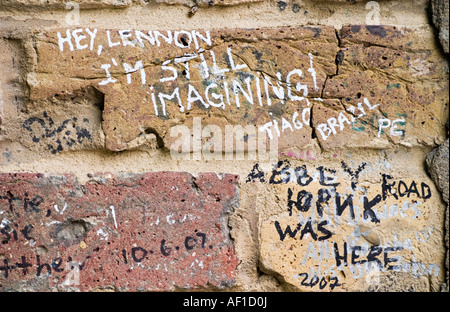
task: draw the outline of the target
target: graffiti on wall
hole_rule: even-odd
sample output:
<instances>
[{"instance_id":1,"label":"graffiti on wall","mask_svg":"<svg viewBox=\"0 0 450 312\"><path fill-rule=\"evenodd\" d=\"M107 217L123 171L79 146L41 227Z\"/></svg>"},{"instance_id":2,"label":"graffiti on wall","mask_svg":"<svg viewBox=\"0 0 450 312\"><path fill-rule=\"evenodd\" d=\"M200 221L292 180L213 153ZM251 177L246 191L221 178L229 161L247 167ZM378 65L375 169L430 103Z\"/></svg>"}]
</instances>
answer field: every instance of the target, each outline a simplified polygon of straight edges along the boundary
<instances>
[{"instance_id":1,"label":"graffiti on wall","mask_svg":"<svg viewBox=\"0 0 450 312\"><path fill-rule=\"evenodd\" d=\"M170 289L176 285L180 286L213 284L231 285L234 281L234 271L238 262L230 242L225 240L226 230L222 225L225 207L232 207L236 177L231 175L224 175L221 181L216 175L205 174L193 181L190 174L167 172L160 173L114 177L110 174L91 176L92 180L85 185L79 185L72 175L57 176L38 174L0 174L0 288L6 289L19 280L31 282L36 277L49 279L49 286L59 290L74 287L81 290L110 286L125 290L150 289ZM162 179L168 184L160 185Z\"/></svg>"},{"instance_id":2,"label":"graffiti on wall","mask_svg":"<svg viewBox=\"0 0 450 312\"><path fill-rule=\"evenodd\" d=\"M324 166L310 167L306 165L292 166L289 161L283 160L274 165L272 171L265 173L257 163L246 179L246 183L261 183L277 186L283 185L286 192L285 213L280 218L267 221L272 237L277 237L270 244L276 244L277 240L290 247L282 253L294 253L298 262L291 265L292 269L302 270L294 275L299 287L331 290L345 283L343 276L359 279L373 277L374 273L393 272L411 273L416 278L425 275L438 276L440 269L440 263L422 263L417 256L417 244L427 244L435 233L435 225L429 224L426 228L411 230L408 237L399 238L394 229L392 236L383 240L373 234L385 223L394 224L399 220L413 224L427 217L429 208L423 205L435 195L427 181L396 179L388 173L380 173L378 187L360 182L361 178L369 163L362 163L357 166L351 167L343 160L339 169L331 169Z\"/></svg>"},{"instance_id":3,"label":"graffiti on wall","mask_svg":"<svg viewBox=\"0 0 450 312\"><path fill-rule=\"evenodd\" d=\"M374 138L398 137L404 139L407 122L404 110L392 111L392 104L380 99L380 95L370 90L349 94L345 99L338 96L324 96L324 89L331 76L336 76L337 68L343 61L345 55L339 46L334 27L305 27L296 29L274 29L223 31L195 30L165 31L113 30L82 28L61 30L42 35L44 39L37 43L37 51L40 56L36 74L58 71L64 68L67 73L67 83L74 89L90 85L106 95L103 122L107 148L118 150L127 148L127 143L134 140L146 129L158 134L168 145L173 140L168 137L170 127L187 122L191 117L202 116L202 122L223 128L224 124L231 125L256 126L257 132L273 140L276 136L288 144L298 140L297 144L304 145L316 137L322 142L329 141L343 133L369 131ZM42 99L60 91L59 83L40 89L39 85L32 86L31 95L32 99ZM399 83L392 83L387 92L400 92L405 87ZM320 110L321 107L334 107L331 111Z\"/></svg>"},{"instance_id":4,"label":"graffiti on wall","mask_svg":"<svg viewBox=\"0 0 450 312\"><path fill-rule=\"evenodd\" d=\"M53 154L55 154L62 151L64 147L71 147L75 144L80 144L86 140L92 140L91 132L84 125L89 124L89 120L87 117L80 120L76 117L70 119L66 119L59 123L55 123L45 110L41 117L30 117L23 122L22 127L31 135L33 143L38 143L42 141L47 142L47 149Z\"/></svg>"}]
</instances>

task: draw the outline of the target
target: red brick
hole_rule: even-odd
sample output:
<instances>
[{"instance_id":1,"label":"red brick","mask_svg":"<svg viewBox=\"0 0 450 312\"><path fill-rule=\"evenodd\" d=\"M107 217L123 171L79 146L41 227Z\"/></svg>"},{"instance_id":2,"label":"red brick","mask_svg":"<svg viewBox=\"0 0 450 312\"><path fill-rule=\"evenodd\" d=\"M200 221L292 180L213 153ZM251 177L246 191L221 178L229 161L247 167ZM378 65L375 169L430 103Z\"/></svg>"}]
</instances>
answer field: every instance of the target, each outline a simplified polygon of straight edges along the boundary
<instances>
[{"instance_id":1,"label":"red brick","mask_svg":"<svg viewBox=\"0 0 450 312\"><path fill-rule=\"evenodd\" d=\"M14 288L17 283L23 283L33 290L44 290L67 289L61 284L66 280L72 280L72 286L84 291L108 288L125 291L154 290L171 290L175 287L190 288L206 286L225 287L232 285L238 260L228 234L227 217L237 200L236 185L239 176L225 174L220 178L214 173L205 173L195 177L187 173L168 172L112 175L108 174L96 174L82 186L73 175L15 174L0 174L0 210L2 223L0 253L0 289ZM69 261L80 263L79 285L76 280L76 265L71 271Z\"/></svg>"}]
</instances>

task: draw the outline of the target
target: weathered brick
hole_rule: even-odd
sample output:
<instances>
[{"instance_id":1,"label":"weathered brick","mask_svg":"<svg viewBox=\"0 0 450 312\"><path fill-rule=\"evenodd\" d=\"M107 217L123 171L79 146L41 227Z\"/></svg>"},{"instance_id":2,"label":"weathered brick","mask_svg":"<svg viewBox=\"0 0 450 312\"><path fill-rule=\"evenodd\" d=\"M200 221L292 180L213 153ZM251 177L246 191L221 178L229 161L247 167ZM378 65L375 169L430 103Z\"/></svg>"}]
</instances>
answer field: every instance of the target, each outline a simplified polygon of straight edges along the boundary
<instances>
[{"instance_id":1,"label":"weathered brick","mask_svg":"<svg viewBox=\"0 0 450 312\"><path fill-rule=\"evenodd\" d=\"M198 0L194 2L195 1L185 0L145 0L143 1L148 2L152 1L157 3L172 4L180 4L188 6L206 7L219 6L230 6L237 5L245 3L249 3L260 2L264 0Z\"/></svg>"},{"instance_id":2,"label":"weathered brick","mask_svg":"<svg viewBox=\"0 0 450 312\"><path fill-rule=\"evenodd\" d=\"M446 61L435 48L434 41L419 39L414 31L390 26L367 26L353 25L343 27L340 33L340 49L337 60L339 67L336 75L327 80L323 92L323 97L335 99L333 109L337 111L332 113L326 108L315 106L313 110L313 125L317 128L321 124L325 134L317 136L323 148L337 147L346 144L356 147L380 147L385 148L394 143L410 147L422 144L433 146L437 142L442 142L445 138L445 130L442 126L446 123L448 112L448 78L445 73L448 67ZM338 114L342 114L340 122ZM334 121L328 118L337 118Z\"/></svg>"},{"instance_id":3,"label":"weathered brick","mask_svg":"<svg viewBox=\"0 0 450 312\"><path fill-rule=\"evenodd\" d=\"M303 145L308 143L311 136L311 129L309 125L309 102L320 96L321 88L328 76L336 71L334 61L337 50L337 38L332 27L245 30L183 31L161 31L163 35L175 38L168 43L156 32L151 33L153 44L142 36L148 33L125 32L130 35L123 47L118 31L97 29L94 46L77 51L75 41L71 42L75 50L70 52L69 42L57 37L71 38L75 31L63 29L37 35L37 72L29 75L30 99L37 102L67 90L79 89L91 84L105 95L102 127L105 134L106 148L113 150L127 149L129 144L147 130L155 133L164 140L165 146L170 147L174 139L169 134L171 127L180 124L191 125L193 116L202 117L202 123L218 125L224 130L224 125L261 126L273 119L277 120L281 129L283 117L290 122L290 128L282 130L294 132L283 142L288 145ZM101 66L106 66L115 81L109 83ZM300 123L301 131L294 131L293 119ZM143 69L131 70L141 60ZM126 75L126 68L134 73ZM82 43L90 45L89 39ZM290 88L286 87L286 82L290 82ZM176 100L179 92L180 103ZM270 94L269 101L265 92ZM161 96L166 96L165 100L161 100ZM162 101L167 102L164 108ZM202 99L198 99L196 91Z\"/></svg>"},{"instance_id":4,"label":"weathered brick","mask_svg":"<svg viewBox=\"0 0 450 312\"><path fill-rule=\"evenodd\" d=\"M350 161L341 161L341 166L299 162L282 161L271 171L265 171L265 183L258 178L245 181L260 188L260 194L264 193L266 202L276 201L277 205L269 211L260 206L256 208L259 213L260 262L262 271L282 278L293 290L308 291L427 291L431 288L437 289L444 280L445 270L444 226L445 210L438 190L426 175L401 172L388 161L381 165L379 161L366 161L350 165ZM396 281L389 289L389 279Z\"/></svg>"},{"instance_id":5,"label":"weathered brick","mask_svg":"<svg viewBox=\"0 0 450 312\"><path fill-rule=\"evenodd\" d=\"M21 123L21 136L20 140L23 145L31 150L42 152L47 151L54 155L62 151L73 150L103 148L104 144L104 136L101 128L103 101L103 95L94 88L89 87L73 92L66 92L58 94L47 100L39 103L44 106L34 107L31 111Z\"/></svg>"},{"instance_id":6,"label":"weathered brick","mask_svg":"<svg viewBox=\"0 0 450 312\"><path fill-rule=\"evenodd\" d=\"M448 211L444 160L448 160L448 143L443 125L448 117L448 65L439 42L447 49L445 0L385 1L349 0L278 0L274 1L230 0L65 0L0 0L0 172L59 172L55 175L2 175L0 194L0 290L25 291L48 290L178 290L289 291L435 291L448 289ZM176 161L166 149L182 142L170 133L175 127L200 130L200 144L216 147L216 134L226 135L227 126L248 127L267 124L278 141L280 162L226 161L199 159L195 152L186 156L194 161ZM237 194L221 175L195 178L186 173L141 174L161 170L200 172L222 171L247 176L239 185L239 207L229 213L230 207L237 207ZM205 94L209 85L209 101L219 104L223 95L224 107L205 107L192 92L191 109L187 109L189 88L194 87L208 104ZM197 206L185 213L182 200L164 185L177 175L175 186L189 197L184 200ZM168 97L178 88L185 112L181 112L177 102L166 98L167 114L162 116L161 93ZM164 36L182 27L190 31L178 33L177 44L156 36L155 28ZM133 68L141 59L147 84L142 85L140 67L132 69L130 85L123 63ZM198 151L199 131L189 134L188 150ZM71 45L62 39L64 49L61 53L56 33L67 36L65 27L70 27ZM239 141L249 148L256 133L246 132ZM205 214L198 204L207 201L216 205ZM106 68L117 82L99 85L106 77ZM271 103L269 107L263 77L268 77ZM286 78L293 69L302 70L302 76L292 75L289 86ZM239 109L236 104L233 82L238 83ZM88 30L97 31L92 48ZM113 170L113 174L84 175L88 172L107 172ZM210 235L202 249L202 232ZM233 198L224 205L223 191ZM301 102L291 98L304 95L307 87L308 93ZM156 117L152 95L161 113ZM211 45L204 29L211 29ZM153 38L142 37L151 29ZM245 93L249 77L251 93ZM62 173L77 172L77 178ZM174 67L178 77L171 81ZM150 182L140 186L141 177ZM381 23L391 26L364 26ZM106 32L111 34L111 48Z\"/></svg>"},{"instance_id":7,"label":"weathered brick","mask_svg":"<svg viewBox=\"0 0 450 312\"><path fill-rule=\"evenodd\" d=\"M71 5L66 7L66 1L51 0L2 0L2 4L7 5L8 7L22 10L37 9L58 9L65 8L72 9L74 4L78 4L80 9L116 8L125 8L131 6L132 4L139 5L139 4L144 5L148 3L175 4L179 4L187 6L191 6L195 5L200 7L223 6L239 5L245 3L261 2L263 0L200 0L196 1L186 0L111 0L75 0L67 1L72 3Z\"/></svg>"},{"instance_id":8,"label":"weathered brick","mask_svg":"<svg viewBox=\"0 0 450 312\"><path fill-rule=\"evenodd\" d=\"M256 126L258 135L279 136L279 151L304 147L317 137L323 149L340 147L345 144L356 147L386 148L398 144L407 146L432 145L443 140L446 134L438 124L444 123L448 109L448 80L445 75L445 60L433 49L432 40L423 41L411 30L387 26L365 26L355 25L343 27L337 39L334 28L325 26L277 29L143 32L132 30L81 29L60 29L36 34L37 70L28 74L31 104L59 95L92 86L104 95L104 103L102 129L105 135L105 147L115 151L134 148L149 140L143 137L151 132L169 149L179 137L171 135L172 127L182 124L193 130L193 117L200 117L203 125L217 125L223 134L226 125Z\"/></svg>"},{"instance_id":9,"label":"weathered brick","mask_svg":"<svg viewBox=\"0 0 450 312\"><path fill-rule=\"evenodd\" d=\"M170 290L176 287L186 288L207 287L228 287L234 283L235 271L238 261L228 234L227 216L238 202L236 190L237 176L225 174L219 177L216 173L203 173L195 177L187 173L167 172L138 174L94 174L86 184L79 184L73 175L24 174L0 174L1 248L0 277L2 289L6 290L20 283L32 288L37 279L41 281L37 290L66 290L72 287L85 291L97 289L136 290Z\"/></svg>"},{"instance_id":10,"label":"weathered brick","mask_svg":"<svg viewBox=\"0 0 450 312\"><path fill-rule=\"evenodd\" d=\"M449 52L449 2L442 0L432 0L431 2L432 20L434 25L438 28L439 32L439 39L442 46L444 52L448 54Z\"/></svg>"},{"instance_id":11,"label":"weathered brick","mask_svg":"<svg viewBox=\"0 0 450 312\"><path fill-rule=\"evenodd\" d=\"M125 7L131 5L132 0L82 0L84 1L76 0L67 1L49 0L2 0L1 4L12 8L24 10L33 9L53 9L68 8L72 9L74 4L78 4L81 9L103 8L110 7ZM66 6L66 2L71 2L70 5Z\"/></svg>"}]
</instances>

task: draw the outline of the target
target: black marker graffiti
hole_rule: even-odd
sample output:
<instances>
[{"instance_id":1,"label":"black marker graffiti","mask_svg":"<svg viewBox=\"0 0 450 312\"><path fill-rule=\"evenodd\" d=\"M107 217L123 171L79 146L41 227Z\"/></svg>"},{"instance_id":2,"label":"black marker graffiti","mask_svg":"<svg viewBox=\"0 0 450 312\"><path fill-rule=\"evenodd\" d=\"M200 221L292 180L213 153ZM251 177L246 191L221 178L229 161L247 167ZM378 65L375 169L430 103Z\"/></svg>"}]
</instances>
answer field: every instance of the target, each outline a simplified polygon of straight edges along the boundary
<instances>
[{"instance_id":1,"label":"black marker graffiti","mask_svg":"<svg viewBox=\"0 0 450 312\"><path fill-rule=\"evenodd\" d=\"M61 266L64 260L60 257L56 257L48 262L41 261L41 256L36 254L36 260L34 265L31 260L27 260L26 256L21 256L19 262L12 263L9 259L5 258L0 266L0 272L3 272L3 276L7 279L13 271L17 269L22 270L22 275L30 274L29 269L36 267L35 276L38 277L46 273L51 276L53 271L59 273L65 271ZM85 267L86 261L92 256L86 256L85 260L78 266L81 271ZM67 262L70 263L72 262L72 258L69 255Z\"/></svg>"},{"instance_id":2,"label":"black marker graffiti","mask_svg":"<svg viewBox=\"0 0 450 312\"><path fill-rule=\"evenodd\" d=\"M354 191L350 194L342 194L337 191L337 186L341 185L337 178L335 170L329 169L322 166L317 167L316 171L310 172L305 165L292 167L289 161L285 160L276 163L273 167L268 180L268 184L286 184L290 183L299 185L304 187L313 182L317 182L324 187L319 189L315 195L305 189L297 191L290 187L288 188L287 201L287 209L291 217L295 209L299 212L307 212L314 209L319 217L323 218L325 209L334 209L334 216L341 217L347 210L351 220L355 220L359 217L356 214L355 201L363 203L362 212L362 218L374 223L379 223L381 212L375 210L391 196L397 199L414 197L425 200L431 197L432 194L430 186L423 182L421 183L414 181L407 183L402 180L392 181L393 177L387 174L382 174L381 194L377 194L372 197L368 195L362 195L358 198L354 198ZM364 162L355 169L351 169L343 160L341 164L343 171L350 175L351 179L351 189L355 191L359 182L359 177L361 173L368 164ZM247 177L246 183L258 181L262 182L266 181L266 174L256 163ZM416 207L422 203L413 200L413 206L409 203L404 203L405 210L402 209L402 215L410 206L411 211L416 213L415 217L419 216L420 212Z\"/></svg>"},{"instance_id":3,"label":"black marker graffiti","mask_svg":"<svg viewBox=\"0 0 450 312\"><path fill-rule=\"evenodd\" d=\"M23 197L13 195L12 192L8 191L5 195L0 195L0 200L7 200L9 206L10 212L15 212L17 213L14 208L18 206L22 206L23 210L26 212L38 212L41 210L37 208L40 206L39 205L43 202L43 198L41 196L37 195L36 195L30 200L28 193L25 193ZM21 204L16 204L19 203Z\"/></svg>"},{"instance_id":4,"label":"black marker graffiti","mask_svg":"<svg viewBox=\"0 0 450 312\"><path fill-rule=\"evenodd\" d=\"M293 231L288 224L284 230L281 227L280 223L277 221L274 222L275 227L280 237L280 240L283 241L288 234L293 239L299 231L301 236L299 238L301 241L306 234L310 234L313 240L318 241L328 240L334 234L324 227L329 223L325 220L319 223L309 220L303 225L300 221L296 226ZM315 233L313 229L313 224L316 224L317 230ZM324 234L324 235L319 237L316 233L317 232ZM304 229L300 230L302 226Z\"/></svg>"},{"instance_id":5,"label":"black marker graffiti","mask_svg":"<svg viewBox=\"0 0 450 312\"><path fill-rule=\"evenodd\" d=\"M251 182L255 182L257 181L265 183L265 174L259 167L259 163L255 164L251 171L247 177L245 181L246 183Z\"/></svg>"},{"instance_id":6,"label":"black marker graffiti","mask_svg":"<svg viewBox=\"0 0 450 312\"><path fill-rule=\"evenodd\" d=\"M363 169L364 169L367 164L368 163L364 163L359 166L358 167L354 172L350 169L344 161L341 161L341 165L345 173L346 171L351 177L351 185L352 189L355 189L358 182L359 176L359 175Z\"/></svg>"},{"instance_id":7,"label":"black marker graffiti","mask_svg":"<svg viewBox=\"0 0 450 312\"><path fill-rule=\"evenodd\" d=\"M0 233L4 236L0 239L2 245L9 243L11 241L17 241L19 240L19 236L21 233L23 237L27 240L31 240L35 239L31 236L31 231L35 228L31 225L27 225L18 231L15 229L9 224L3 224L3 228L0 229ZM18 228L18 224L14 224L14 227Z\"/></svg>"},{"instance_id":8,"label":"black marker graffiti","mask_svg":"<svg viewBox=\"0 0 450 312\"><path fill-rule=\"evenodd\" d=\"M431 188L424 182L420 183L420 189L417 182L413 180L409 185L402 180L396 181L389 183L389 180L393 179L393 177L386 174L382 174L382 199L386 200L388 196L392 196L396 199L398 199L405 196L409 198L412 194L418 197L418 198L427 199L431 197Z\"/></svg>"},{"instance_id":9,"label":"black marker graffiti","mask_svg":"<svg viewBox=\"0 0 450 312\"><path fill-rule=\"evenodd\" d=\"M419 207L432 196L432 188L424 182L396 180L390 174L380 173L379 192L370 192L366 186L359 185L361 175L368 166L365 162L352 168L346 162L341 161L341 174L348 175L346 180L348 184L338 181L337 171L320 166L312 170L303 165L295 167L286 160L277 162L267 175L256 163L245 182L263 182L276 185L287 184L287 210L290 217L296 217L292 223L285 219L272 221L276 239L285 242L289 250L293 250L293 246L297 245L303 254L302 267L312 260L316 262L306 270L302 269L298 275L298 282L302 287L324 289L329 286L330 291L343 284L337 278L338 272L342 272L344 277L348 274L354 278L360 278L365 274L376 274L389 271L402 272L411 272L416 277L424 275L438 275L440 268L435 263L427 264L413 260L408 262L402 255L410 248L409 240L394 246L375 244L370 246L365 243L360 245L356 243L362 233L359 224L364 223L379 223L389 218L400 218L416 219L422 214ZM346 242L338 242L331 238L338 234L335 228L343 222L355 229ZM309 244L305 252L303 247L305 243ZM296 251L296 257L300 252Z\"/></svg>"},{"instance_id":10,"label":"black marker graffiti","mask_svg":"<svg viewBox=\"0 0 450 312\"><path fill-rule=\"evenodd\" d=\"M176 246L169 246L166 239L161 239L159 246L155 247L154 249L137 246L132 248L130 254L131 254L131 258L134 262L139 263L143 261L144 259L148 259L148 255L153 255L160 254L165 257L170 256L174 252L180 250L183 246L186 251L194 250L192 249L196 248L200 248L204 249L206 247L212 250L213 246L211 245L206 246L206 242L207 238L205 233L197 232L196 231L195 235L187 236L183 239L182 243ZM128 262L128 253L126 249L122 249L122 256L125 264L129 263Z\"/></svg>"},{"instance_id":11,"label":"black marker graffiti","mask_svg":"<svg viewBox=\"0 0 450 312\"><path fill-rule=\"evenodd\" d=\"M299 277L303 277L300 284L303 286L310 287L312 288L319 285L319 289L323 289L328 285L331 291L335 288L339 286L343 286L339 282L339 281L337 277L330 277L328 282L324 276L323 276L319 279L318 275L313 275L308 283L308 280L307 282L309 276L308 273L301 273L300 272Z\"/></svg>"},{"instance_id":12,"label":"black marker graffiti","mask_svg":"<svg viewBox=\"0 0 450 312\"><path fill-rule=\"evenodd\" d=\"M284 161L280 161L275 165L273 169L269 180L269 184L283 184L291 182L296 182L298 185L305 186L309 185L314 179L312 174L308 171L305 165L292 168L289 161L285 160ZM335 170L326 168L322 166L316 167L319 177L319 183L323 186L337 186L341 183L335 182L337 179Z\"/></svg>"},{"instance_id":13,"label":"black marker graffiti","mask_svg":"<svg viewBox=\"0 0 450 312\"><path fill-rule=\"evenodd\" d=\"M92 140L90 132L86 128L76 125L78 118L74 117L71 119L67 119L57 126L45 110L43 113L43 118L36 117L32 117L28 119L22 124L23 128L30 132L30 134L34 143L38 143L43 139L52 138L55 142L52 144L48 144L47 146L51 153L55 154L63 150L63 142L66 146L70 147L77 143L82 143L85 139ZM42 129L42 134L36 134L41 131L35 131L32 126L35 124L39 125ZM75 130L75 135L70 130L66 130L71 121ZM83 118L82 123L89 123L88 118ZM62 139L60 139L57 135L64 132Z\"/></svg>"},{"instance_id":14,"label":"black marker graffiti","mask_svg":"<svg viewBox=\"0 0 450 312\"><path fill-rule=\"evenodd\" d=\"M397 265L391 265L399 260L399 258L390 256L389 253L403 250L403 247L384 247L377 245L370 246L367 251L364 252L364 248L361 246L350 246L351 253L349 254L346 241L343 244L342 249L339 249L338 244L335 242L333 245L334 249L335 259L337 267L348 266L350 262L353 265L357 264L372 263L376 265L380 271L384 269L389 270L399 270L401 266Z\"/></svg>"}]
</instances>

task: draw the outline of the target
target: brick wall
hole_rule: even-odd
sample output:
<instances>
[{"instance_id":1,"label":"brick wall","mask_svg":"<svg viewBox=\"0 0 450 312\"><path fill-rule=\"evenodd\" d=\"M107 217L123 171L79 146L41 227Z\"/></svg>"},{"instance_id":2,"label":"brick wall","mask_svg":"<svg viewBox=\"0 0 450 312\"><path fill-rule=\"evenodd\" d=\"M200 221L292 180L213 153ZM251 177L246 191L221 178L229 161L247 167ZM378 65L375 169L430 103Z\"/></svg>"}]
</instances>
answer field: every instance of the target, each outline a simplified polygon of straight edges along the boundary
<instances>
[{"instance_id":1,"label":"brick wall","mask_svg":"<svg viewBox=\"0 0 450 312\"><path fill-rule=\"evenodd\" d=\"M0 289L4 291L178 291L182 290L257 291L448 291L448 35L448 1L187 1L72 1L0 0Z\"/></svg>"}]
</instances>

